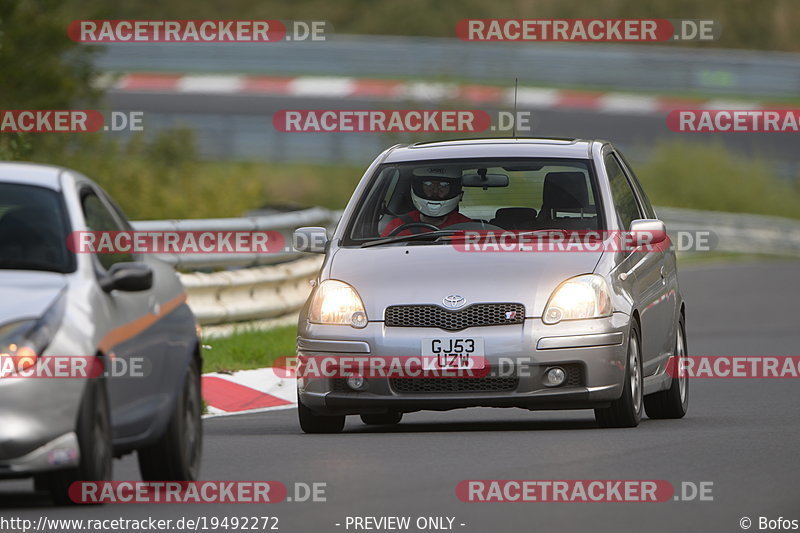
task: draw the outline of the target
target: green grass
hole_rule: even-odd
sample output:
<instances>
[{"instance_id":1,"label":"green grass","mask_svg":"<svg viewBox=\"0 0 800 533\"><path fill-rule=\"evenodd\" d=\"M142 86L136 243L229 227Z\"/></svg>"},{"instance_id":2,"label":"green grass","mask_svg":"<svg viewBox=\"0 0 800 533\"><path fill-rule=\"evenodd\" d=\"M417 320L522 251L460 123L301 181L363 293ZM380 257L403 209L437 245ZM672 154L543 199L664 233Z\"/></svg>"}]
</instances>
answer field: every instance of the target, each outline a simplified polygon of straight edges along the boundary
<instances>
[{"instance_id":1,"label":"green grass","mask_svg":"<svg viewBox=\"0 0 800 533\"><path fill-rule=\"evenodd\" d=\"M191 131L166 131L148 143L139 138L124 146L101 137L84 135L60 145L39 141L29 160L55 163L81 171L101 184L120 204L131 219L238 217L249 210L268 205L320 206L335 209L344 207L366 168L360 167L295 163L203 161L196 156ZM749 157L732 152L719 142L696 142L686 133L685 140L660 143L651 150L648 159L635 165L635 171L654 205L800 218L800 175L791 181L777 178L769 160L764 157Z\"/></svg>"},{"instance_id":2,"label":"green grass","mask_svg":"<svg viewBox=\"0 0 800 533\"><path fill-rule=\"evenodd\" d=\"M800 180L789 182L776 178L766 158L748 158L731 152L719 143L698 143L687 139L686 141L666 143L657 146L646 163L637 165L635 170L653 204L662 206L741 213L752 213L796 218L800 218Z\"/></svg>"},{"instance_id":3,"label":"green grass","mask_svg":"<svg viewBox=\"0 0 800 533\"><path fill-rule=\"evenodd\" d=\"M249 210L268 205L298 205L340 208L345 205L366 168L358 167L294 163L203 161L196 155L193 134L188 130L164 131L152 141L146 142L139 136L126 145L97 135L79 134L66 142L61 138L37 138L35 149L24 159L37 162L55 164L77 170L96 181L119 203L130 219L191 218L239 217Z\"/></svg>"},{"instance_id":4,"label":"green grass","mask_svg":"<svg viewBox=\"0 0 800 533\"><path fill-rule=\"evenodd\" d=\"M295 356L297 330L296 326L287 326L265 331L252 331L240 333L224 338L203 339L203 344L211 347L211 349L205 349L203 355L204 359L203 372L228 372L272 366L277 357L291 357Z\"/></svg>"}]
</instances>

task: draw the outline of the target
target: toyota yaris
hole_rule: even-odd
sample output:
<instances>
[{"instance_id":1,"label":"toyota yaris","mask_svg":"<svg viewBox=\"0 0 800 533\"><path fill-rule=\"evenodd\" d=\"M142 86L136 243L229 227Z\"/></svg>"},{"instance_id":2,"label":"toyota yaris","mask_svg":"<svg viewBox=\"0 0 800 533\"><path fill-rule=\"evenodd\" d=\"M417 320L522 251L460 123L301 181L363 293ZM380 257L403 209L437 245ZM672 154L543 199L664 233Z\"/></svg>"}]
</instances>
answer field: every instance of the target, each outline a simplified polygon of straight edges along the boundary
<instances>
[{"instance_id":1,"label":"toyota yaris","mask_svg":"<svg viewBox=\"0 0 800 533\"><path fill-rule=\"evenodd\" d=\"M522 138L446 141L392 147L381 154L365 172L330 239L323 228L299 228L295 234L295 246L302 251L325 253L325 261L301 315L297 340L299 422L307 433L340 432L347 415L359 415L366 424L395 424L408 412L482 406L539 409L593 409L600 427L637 427L644 410L650 418L680 418L687 412L688 382L680 372L669 372L670 364L686 356L685 306L678 284L675 254L661 222L628 163L614 145L603 141ZM361 364L341 373L307 372L356 357L369 361L391 358L420 361L423 372L365 373ZM496 236L505 234L535 242L535 247L500 248ZM563 247L564 237L576 235L593 239L593 246ZM438 370L459 370L447 377Z\"/></svg>"},{"instance_id":2,"label":"toyota yaris","mask_svg":"<svg viewBox=\"0 0 800 533\"><path fill-rule=\"evenodd\" d=\"M200 393L201 354L195 319L186 303L185 291L171 266L151 256L123 254L75 254L67 244L71 232L86 231L118 232L132 229L124 215L100 187L84 176L68 169L34 164L0 163L0 396L0 478L34 477L37 488L50 490L56 501L69 504L68 489L74 481L100 481L112 479L112 457L136 451L144 480L195 480L200 465L202 400Z\"/></svg>"}]
</instances>

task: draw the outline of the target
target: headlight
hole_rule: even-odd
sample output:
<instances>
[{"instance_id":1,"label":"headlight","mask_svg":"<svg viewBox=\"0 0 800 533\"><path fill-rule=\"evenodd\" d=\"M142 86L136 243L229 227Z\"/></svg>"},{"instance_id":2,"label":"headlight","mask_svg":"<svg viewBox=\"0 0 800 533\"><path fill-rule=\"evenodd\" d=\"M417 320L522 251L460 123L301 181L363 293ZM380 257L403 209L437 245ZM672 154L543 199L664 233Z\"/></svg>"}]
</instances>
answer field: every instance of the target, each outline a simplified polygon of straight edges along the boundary
<instances>
[{"instance_id":1,"label":"headlight","mask_svg":"<svg viewBox=\"0 0 800 533\"><path fill-rule=\"evenodd\" d=\"M346 283L336 280L325 280L318 286L311 301L309 321L313 323L347 325L358 328L367 327L367 316L362 302L355 289Z\"/></svg>"},{"instance_id":2,"label":"headlight","mask_svg":"<svg viewBox=\"0 0 800 533\"><path fill-rule=\"evenodd\" d=\"M595 274L577 276L567 280L557 287L551 296L544 310L543 320L544 324L555 324L563 320L569 320L608 317L612 314L611 298L607 283L603 277Z\"/></svg>"},{"instance_id":3,"label":"headlight","mask_svg":"<svg viewBox=\"0 0 800 533\"><path fill-rule=\"evenodd\" d=\"M55 301L40 318L24 320L6 324L0 327L0 378L7 373L24 370L36 364L36 359L48 346L61 323L63 317L66 299L63 291Z\"/></svg>"}]
</instances>

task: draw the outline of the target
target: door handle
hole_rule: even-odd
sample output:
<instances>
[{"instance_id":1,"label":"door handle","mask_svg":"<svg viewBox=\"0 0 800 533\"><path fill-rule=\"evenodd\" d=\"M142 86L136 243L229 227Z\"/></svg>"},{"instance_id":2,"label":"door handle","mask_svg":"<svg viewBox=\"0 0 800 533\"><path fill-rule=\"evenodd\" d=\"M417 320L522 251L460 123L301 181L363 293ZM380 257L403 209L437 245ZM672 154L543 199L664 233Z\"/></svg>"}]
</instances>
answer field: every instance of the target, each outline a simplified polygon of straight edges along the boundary
<instances>
[{"instance_id":1,"label":"door handle","mask_svg":"<svg viewBox=\"0 0 800 533\"><path fill-rule=\"evenodd\" d=\"M662 284L666 284L666 273L665 266L662 265L660 268L660 275L662 280Z\"/></svg>"}]
</instances>

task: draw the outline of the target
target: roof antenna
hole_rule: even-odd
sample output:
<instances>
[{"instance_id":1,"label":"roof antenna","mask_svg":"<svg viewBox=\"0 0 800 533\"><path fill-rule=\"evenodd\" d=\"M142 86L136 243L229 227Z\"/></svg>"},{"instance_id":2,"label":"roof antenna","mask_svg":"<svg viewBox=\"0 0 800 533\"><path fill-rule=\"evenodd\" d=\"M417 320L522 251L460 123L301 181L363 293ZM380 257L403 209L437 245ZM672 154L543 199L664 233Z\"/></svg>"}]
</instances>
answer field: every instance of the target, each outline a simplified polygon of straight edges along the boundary
<instances>
[{"instance_id":1,"label":"roof antenna","mask_svg":"<svg viewBox=\"0 0 800 533\"><path fill-rule=\"evenodd\" d=\"M517 103L518 81L518 77L515 77L514 106L512 120L512 138L516 138L516 127L517 107Z\"/></svg>"}]
</instances>

